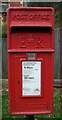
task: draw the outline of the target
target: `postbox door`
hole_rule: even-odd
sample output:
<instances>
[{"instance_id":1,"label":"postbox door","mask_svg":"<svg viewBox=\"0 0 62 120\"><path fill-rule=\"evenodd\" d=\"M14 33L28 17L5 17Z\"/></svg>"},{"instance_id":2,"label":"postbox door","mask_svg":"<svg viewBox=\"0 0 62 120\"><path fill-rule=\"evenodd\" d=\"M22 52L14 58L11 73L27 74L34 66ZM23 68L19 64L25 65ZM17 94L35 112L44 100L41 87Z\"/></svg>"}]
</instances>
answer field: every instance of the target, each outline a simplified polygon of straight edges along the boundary
<instances>
[{"instance_id":1,"label":"postbox door","mask_svg":"<svg viewBox=\"0 0 62 120\"><path fill-rule=\"evenodd\" d=\"M53 79L52 71L53 71L52 65L53 67L53 53L49 54L51 53L35 53L37 57L36 59L35 57L35 60L26 59L26 57L27 53L16 53L12 55L13 59L11 57L12 61L11 62L13 66L11 66L11 71L12 69L11 75L12 73L11 77L13 74L13 82L12 80L13 84L12 92L11 94L15 95L10 97L13 97L13 101L12 101L13 106L12 108L14 112L15 110L17 114L17 111L20 111L20 114L23 114L23 112L27 112L27 114L33 112L33 114L35 110L35 113L39 113L41 110L41 113L45 113L50 112L53 110L53 105L52 107L53 102L52 97L53 93L52 89ZM37 86L36 81L34 86L34 81L32 83L33 78L30 80L29 78L30 82L32 82L31 85L33 85L33 86L34 87L29 87L30 83L29 83L28 79L25 79L24 80L26 80L27 84L27 85L26 87L26 83L23 83L23 71L23 67L27 67L27 66L23 66L23 62L25 65L27 61L29 65L28 66L29 67L31 61L32 64L36 62L37 66L36 70L37 69L41 71L36 71L39 72L40 76L41 77L37 76L38 77L38 81L37 81L39 85ZM36 91L33 94L33 90L29 92L28 93L29 89L35 88L33 89L36 90L36 86L37 88L38 86L37 90L38 90L40 91ZM23 90L23 84L25 85L26 88L25 89L27 90ZM26 74L24 75L30 75L30 73ZM31 77L35 76L33 73ZM28 70L24 71L27 72L27 71ZM28 72L33 72L31 71L30 71ZM39 65L38 63L39 61ZM30 67L32 67L31 65Z\"/></svg>"}]
</instances>

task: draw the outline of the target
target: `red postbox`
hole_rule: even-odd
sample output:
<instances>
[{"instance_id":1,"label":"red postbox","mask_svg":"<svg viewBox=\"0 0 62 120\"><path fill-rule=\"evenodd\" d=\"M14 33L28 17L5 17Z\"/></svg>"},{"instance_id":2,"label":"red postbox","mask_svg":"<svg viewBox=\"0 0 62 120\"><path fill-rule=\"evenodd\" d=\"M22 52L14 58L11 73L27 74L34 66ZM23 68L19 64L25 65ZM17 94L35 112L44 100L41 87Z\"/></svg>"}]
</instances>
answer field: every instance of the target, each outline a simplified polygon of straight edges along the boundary
<instances>
[{"instance_id":1,"label":"red postbox","mask_svg":"<svg viewBox=\"0 0 62 120\"><path fill-rule=\"evenodd\" d=\"M8 31L8 72L9 98L9 110L12 115L25 115L44 114L48 114L52 112L53 110L53 89L54 71L54 9L50 7L33 7L21 8L15 7L13 8L9 8L7 13Z\"/></svg>"}]
</instances>

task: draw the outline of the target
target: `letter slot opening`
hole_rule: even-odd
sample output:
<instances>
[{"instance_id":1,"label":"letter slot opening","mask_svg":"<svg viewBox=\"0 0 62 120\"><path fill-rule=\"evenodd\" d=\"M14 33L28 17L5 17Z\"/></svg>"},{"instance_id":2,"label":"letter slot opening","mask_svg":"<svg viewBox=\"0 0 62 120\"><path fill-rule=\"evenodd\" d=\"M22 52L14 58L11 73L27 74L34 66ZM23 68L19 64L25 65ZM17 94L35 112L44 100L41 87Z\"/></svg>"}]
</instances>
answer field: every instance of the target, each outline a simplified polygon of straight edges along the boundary
<instances>
[{"instance_id":1,"label":"letter slot opening","mask_svg":"<svg viewBox=\"0 0 62 120\"><path fill-rule=\"evenodd\" d=\"M39 49L47 49L51 48L51 42L52 38L51 31L52 31L51 27L11 27L11 48L14 49L20 49L25 50L29 49L31 50L34 49L32 50L36 49L34 50Z\"/></svg>"}]
</instances>

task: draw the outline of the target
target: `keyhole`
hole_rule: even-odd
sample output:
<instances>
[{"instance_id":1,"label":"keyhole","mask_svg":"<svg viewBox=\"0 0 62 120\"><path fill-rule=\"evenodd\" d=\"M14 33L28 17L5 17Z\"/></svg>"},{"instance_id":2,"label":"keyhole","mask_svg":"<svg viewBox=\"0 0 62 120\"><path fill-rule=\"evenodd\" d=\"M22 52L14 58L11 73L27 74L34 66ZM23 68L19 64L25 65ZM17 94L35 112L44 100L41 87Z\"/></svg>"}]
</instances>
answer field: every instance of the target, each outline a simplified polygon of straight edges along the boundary
<instances>
[{"instance_id":1,"label":"keyhole","mask_svg":"<svg viewBox=\"0 0 62 120\"><path fill-rule=\"evenodd\" d=\"M18 81L18 84L20 84L20 81Z\"/></svg>"}]
</instances>

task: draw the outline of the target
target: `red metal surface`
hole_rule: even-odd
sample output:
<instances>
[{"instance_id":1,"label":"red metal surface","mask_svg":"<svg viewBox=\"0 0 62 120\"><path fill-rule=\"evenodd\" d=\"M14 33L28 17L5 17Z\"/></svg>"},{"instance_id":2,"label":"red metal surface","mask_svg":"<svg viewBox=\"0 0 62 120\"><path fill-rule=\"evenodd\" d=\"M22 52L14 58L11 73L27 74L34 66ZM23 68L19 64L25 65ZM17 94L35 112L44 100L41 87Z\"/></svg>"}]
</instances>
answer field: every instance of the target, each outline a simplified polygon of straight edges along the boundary
<instances>
[{"instance_id":1,"label":"red metal surface","mask_svg":"<svg viewBox=\"0 0 62 120\"><path fill-rule=\"evenodd\" d=\"M53 110L53 89L54 71L54 9L52 8L43 8L39 7L31 8L33 7L27 8L21 8L15 7L13 8L9 8L7 13L8 31L8 79L9 97L9 110L10 114L15 115L25 115L44 114L50 114ZM22 61L28 61L27 53L30 53L28 52L33 52L36 54L35 57L34 61L42 61L41 72L41 96L27 96L23 97L21 96L22 92L22 66L21 68Z\"/></svg>"}]
</instances>

